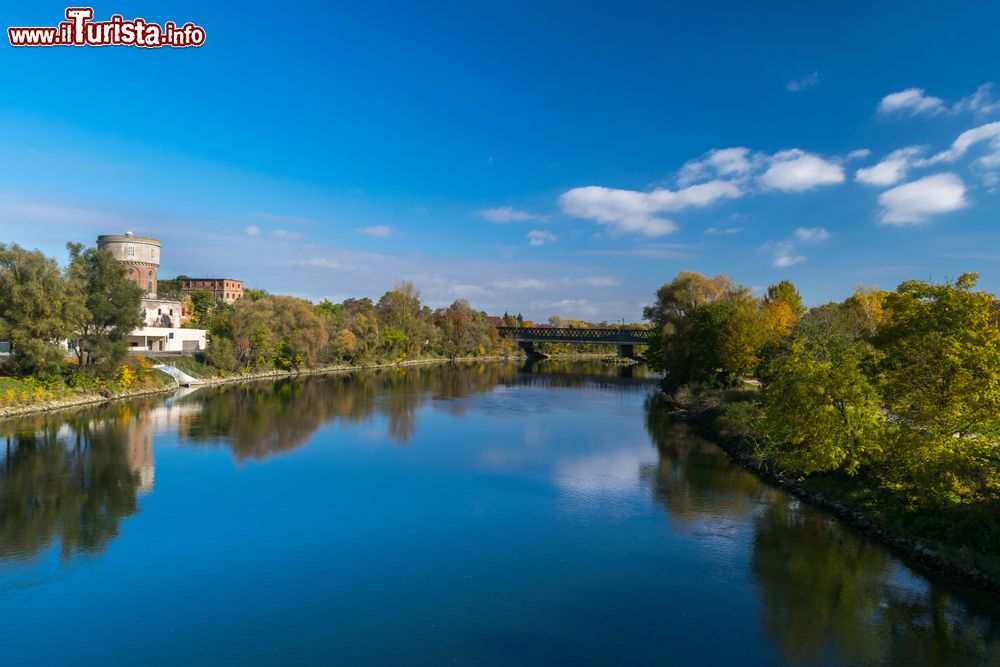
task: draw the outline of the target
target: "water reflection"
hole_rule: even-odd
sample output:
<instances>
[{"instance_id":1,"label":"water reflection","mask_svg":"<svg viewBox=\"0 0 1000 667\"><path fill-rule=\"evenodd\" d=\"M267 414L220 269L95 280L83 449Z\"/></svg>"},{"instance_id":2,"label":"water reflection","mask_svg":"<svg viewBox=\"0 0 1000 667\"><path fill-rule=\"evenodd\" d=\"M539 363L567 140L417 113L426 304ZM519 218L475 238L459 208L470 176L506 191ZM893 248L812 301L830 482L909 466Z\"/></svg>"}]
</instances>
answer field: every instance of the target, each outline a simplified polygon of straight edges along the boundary
<instances>
[{"instance_id":1,"label":"water reflection","mask_svg":"<svg viewBox=\"0 0 1000 667\"><path fill-rule=\"evenodd\" d=\"M515 374L514 366L495 364L414 366L378 371L230 385L219 387L200 395L196 394L186 399L200 405L199 411L182 434L182 438L201 443L219 443L230 447L237 460L262 459L277 453L290 451L306 443L321 426L335 420L350 424L363 422L378 414L385 417L388 439L399 444L408 444L417 430L416 411L433 400L448 401L491 390L504 378Z\"/></svg>"},{"instance_id":2,"label":"water reflection","mask_svg":"<svg viewBox=\"0 0 1000 667\"><path fill-rule=\"evenodd\" d=\"M365 656L384 636L409 637L386 645L401 651L383 663L403 663L413 643L440 636L438 649L468 641L467 656L480 658L484 636L497 637L498 664L520 664L546 647L565 646L608 664L656 663L665 644L678 651L678 662L726 663L718 642L719 621L733 641L745 641L748 661L799 664L1000 664L1000 605L986 596L929 581L877 546L737 467L718 447L671 423L642 368L549 360L523 367L502 364L429 366L213 388L71 413L45 415L0 425L0 564L35 559L46 550L66 556L99 551L124 532L115 549L83 566L76 559L53 566L74 575L17 592L36 601L35 615L74 599L84 619L100 603L81 582L121 581L117 599L127 599L136 587L161 585L160 595L186 607L168 622L190 619L186 640L209 628L201 648L219 646L218 635L241 638L224 645L259 648L239 627L218 622L253 608L282 608L288 622L274 632L316 631L299 638L303 645L328 646L330 618L357 637L354 656ZM261 460L297 449L308 442L320 445L269 466L249 466L234 475L233 461ZM419 600L442 633L431 634L398 599ZM159 640L136 624L123 634L137 651ZM226 595L204 598L205 582L223 582ZM413 445L409 450L370 447L375 439ZM156 578L127 565L155 561ZM75 624L84 637L99 636L100 626ZM519 632L539 640L527 648L518 643ZM122 530L141 503L147 512ZM25 639L23 656L38 648ZM22 612L24 628L37 620ZM324 429L337 423L363 428Z\"/></svg>"},{"instance_id":3,"label":"water reflection","mask_svg":"<svg viewBox=\"0 0 1000 667\"><path fill-rule=\"evenodd\" d=\"M99 551L118 534L120 521L137 511L137 493L151 489L153 481L152 439L135 426L133 406L116 406L96 418L81 416L69 419L50 415L6 425L3 435L5 444L0 475L0 559L29 559L58 541L63 558L75 553Z\"/></svg>"},{"instance_id":4,"label":"water reflection","mask_svg":"<svg viewBox=\"0 0 1000 667\"><path fill-rule=\"evenodd\" d=\"M692 532L695 538L706 543L715 541L720 533L705 529L711 526L725 528L730 537L745 525L749 534L749 569L759 591L760 623L790 664L894 664L971 665L1000 664L1000 627L996 622L1000 606L987 596L963 589L959 600L948 586L919 577L880 547L852 533L832 519L779 490L768 487L737 465L720 449L670 421L665 403L655 396L646 402L647 428L658 451L659 462L640 471L642 476L673 520L701 528Z\"/></svg>"}]
</instances>

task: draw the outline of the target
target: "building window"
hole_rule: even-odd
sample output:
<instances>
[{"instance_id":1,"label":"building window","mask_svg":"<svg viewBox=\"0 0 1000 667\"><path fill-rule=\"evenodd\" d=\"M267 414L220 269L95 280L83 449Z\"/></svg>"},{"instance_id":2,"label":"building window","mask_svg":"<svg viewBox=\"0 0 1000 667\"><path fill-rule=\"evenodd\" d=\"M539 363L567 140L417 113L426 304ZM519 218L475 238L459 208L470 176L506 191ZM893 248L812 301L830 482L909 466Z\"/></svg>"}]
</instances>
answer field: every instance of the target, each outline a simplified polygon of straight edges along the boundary
<instances>
[{"instance_id":1,"label":"building window","mask_svg":"<svg viewBox=\"0 0 1000 667\"><path fill-rule=\"evenodd\" d=\"M153 291L153 284L152 282L148 282L147 287L147 293L152 295Z\"/></svg>"},{"instance_id":2,"label":"building window","mask_svg":"<svg viewBox=\"0 0 1000 667\"><path fill-rule=\"evenodd\" d=\"M162 309L160 308L158 308L158 315L161 315L162 313Z\"/></svg>"},{"instance_id":3,"label":"building window","mask_svg":"<svg viewBox=\"0 0 1000 667\"><path fill-rule=\"evenodd\" d=\"M135 257L135 246L133 245L127 245L126 250L127 256L130 257Z\"/></svg>"},{"instance_id":4,"label":"building window","mask_svg":"<svg viewBox=\"0 0 1000 667\"><path fill-rule=\"evenodd\" d=\"M128 275L131 276L133 275L135 271L134 270L133 268L129 268L128 271Z\"/></svg>"}]
</instances>

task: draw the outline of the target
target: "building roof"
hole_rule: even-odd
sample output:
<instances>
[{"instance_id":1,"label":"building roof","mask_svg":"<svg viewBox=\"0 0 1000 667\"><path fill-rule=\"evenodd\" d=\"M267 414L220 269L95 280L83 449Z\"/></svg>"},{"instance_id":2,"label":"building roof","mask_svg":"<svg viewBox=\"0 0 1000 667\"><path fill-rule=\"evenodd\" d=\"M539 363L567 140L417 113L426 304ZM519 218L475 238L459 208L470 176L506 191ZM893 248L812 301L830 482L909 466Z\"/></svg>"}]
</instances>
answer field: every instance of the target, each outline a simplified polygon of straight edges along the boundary
<instances>
[{"instance_id":1,"label":"building roof","mask_svg":"<svg viewBox=\"0 0 1000 667\"><path fill-rule=\"evenodd\" d=\"M119 235L100 235L96 238L98 244L109 242L136 242L150 244L160 246L161 244L160 240L150 237L136 236L130 233Z\"/></svg>"},{"instance_id":2,"label":"building roof","mask_svg":"<svg viewBox=\"0 0 1000 667\"><path fill-rule=\"evenodd\" d=\"M216 282L221 281L244 282L240 279L230 278L219 278L197 277L187 277L182 279L182 282L187 281L211 281Z\"/></svg>"}]
</instances>

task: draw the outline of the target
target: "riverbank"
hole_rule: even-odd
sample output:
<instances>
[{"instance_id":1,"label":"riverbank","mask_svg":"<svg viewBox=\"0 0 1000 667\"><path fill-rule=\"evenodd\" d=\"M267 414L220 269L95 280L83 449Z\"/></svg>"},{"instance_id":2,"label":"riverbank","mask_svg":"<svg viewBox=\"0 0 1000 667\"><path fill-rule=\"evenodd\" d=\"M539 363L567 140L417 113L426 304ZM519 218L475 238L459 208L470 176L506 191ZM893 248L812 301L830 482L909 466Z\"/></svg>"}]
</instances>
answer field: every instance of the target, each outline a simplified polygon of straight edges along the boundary
<instances>
[{"instance_id":1,"label":"riverbank","mask_svg":"<svg viewBox=\"0 0 1000 667\"><path fill-rule=\"evenodd\" d=\"M711 392L696 399L680 401L664 395L662 399L671 403L670 418L689 424L697 434L716 443L736 462L762 479L827 512L860 533L878 542L914 564L958 582L996 593L1000 592L1000 555L975 549L972 536L1000 532L997 518L958 508L950 511L913 505L859 476L853 477L841 474L821 474L805 477L791 475L763 456L751 433L732 433L732 425L721 419L728 406L751 403L757 399L747 397L754 392Z\"/></svg>"},{"instance_id":2,"label":"riverbank","mask_svg":"<svg viewBox=\"0 0 1000 667\"><path fill-rule=\"evenodd\" d=\"M439 358L417 359L398 362L357 365L338 365L288 370L272 369L229 374L222 376L199 377L203 382L202 386L209 386L314 375L342 373L359 371L398 368L421 365L451 363L518 361L523 359L523 355L490 355L477 357ZM179 386L172 380L161 386L111 392L96 391L81 396L0 408L0 421L11 418L53 411L99 405L153 395L173 393Z\"/></svg>"}]
</instances>

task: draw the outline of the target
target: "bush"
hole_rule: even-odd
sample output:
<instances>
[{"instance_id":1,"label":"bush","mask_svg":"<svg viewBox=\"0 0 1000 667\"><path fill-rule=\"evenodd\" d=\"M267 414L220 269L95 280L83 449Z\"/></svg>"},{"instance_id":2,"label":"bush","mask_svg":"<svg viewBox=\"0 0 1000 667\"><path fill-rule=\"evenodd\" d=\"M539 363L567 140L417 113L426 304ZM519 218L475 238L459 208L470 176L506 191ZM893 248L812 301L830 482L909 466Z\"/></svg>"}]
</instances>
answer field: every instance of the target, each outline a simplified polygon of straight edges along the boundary
<instances>
[{"instance_id":1,"label":"bush","mask_svg":"<svg viewBox=\"0 0 1000 667\"><path fill-rule=\"evenodd\" d=\"M722 407L720 413L716 420L717 429L722 436L729 438L758 438L762 430L762 423L764 416L763 409L757 401L749 400L742 400L737 402L725 403Z\"/></svg>"}]
</instances>

